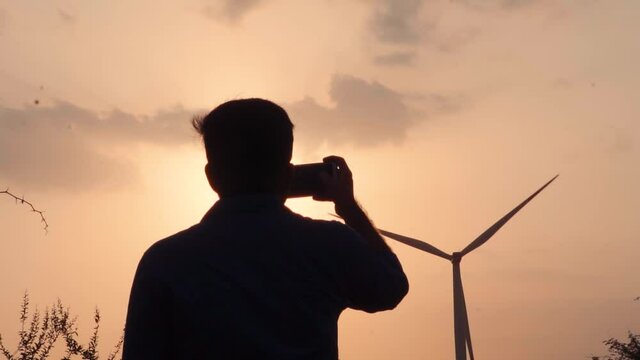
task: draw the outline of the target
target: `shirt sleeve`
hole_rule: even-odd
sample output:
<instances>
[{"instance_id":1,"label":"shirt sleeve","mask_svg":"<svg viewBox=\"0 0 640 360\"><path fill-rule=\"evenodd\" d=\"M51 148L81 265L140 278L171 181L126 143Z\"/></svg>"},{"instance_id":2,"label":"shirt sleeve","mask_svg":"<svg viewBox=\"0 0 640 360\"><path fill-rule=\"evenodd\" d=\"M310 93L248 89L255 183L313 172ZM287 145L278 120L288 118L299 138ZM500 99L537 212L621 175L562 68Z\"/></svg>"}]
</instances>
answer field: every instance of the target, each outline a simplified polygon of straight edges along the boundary
<instances>
[{"instance_id":1,"label":"shirt sleeve","mask_svg":"<svg viewBox=\"0 0 640 360\"><path fill-rule=\"evenodd\" d=\"M372 313L378 311L394 309L408 292L409 286L407 278L397 257L390 249L383 249L374 247L367 243L362 237L349 227L338 222L334 242L336 249L334 254L337 268L336 280L339 288L347 302L347 307Z\"/></svg>"},{"instance_id":2,"label":"shirt sleeve","mask_svg":"<svg viewBox=\"0 0 640 360\"><path fill-rule=\"evenodd\" d=\"M159 360L171 358L171 312L168 305L168 288L160 280L148 250L139 263L132 286L128 307L123 348L123 360Z\"/></svg>"}]
</instances>

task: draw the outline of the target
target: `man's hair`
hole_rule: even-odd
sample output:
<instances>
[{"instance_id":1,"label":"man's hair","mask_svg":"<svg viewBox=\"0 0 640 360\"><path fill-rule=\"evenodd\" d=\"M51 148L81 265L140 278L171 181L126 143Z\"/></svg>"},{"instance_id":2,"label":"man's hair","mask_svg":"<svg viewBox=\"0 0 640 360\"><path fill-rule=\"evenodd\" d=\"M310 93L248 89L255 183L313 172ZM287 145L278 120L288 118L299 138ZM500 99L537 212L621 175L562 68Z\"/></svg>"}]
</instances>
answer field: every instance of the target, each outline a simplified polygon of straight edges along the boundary
<instances>
[{"instance_id":1,"label":"man's hair","mask_svg":"<svg viewBox=\"0 0 640 360\"><path fill-rule=\"evenodd\" d=\"M291 161L293 140L293 125L284 109L271 101L256 98L228 101L218 106L204 117L195 117L192 121L193 126L203 138L209 166L215 168L217 190L221 195L249 193L273 192L281 185L279 176Z\"/></svg>"}]
</instances>

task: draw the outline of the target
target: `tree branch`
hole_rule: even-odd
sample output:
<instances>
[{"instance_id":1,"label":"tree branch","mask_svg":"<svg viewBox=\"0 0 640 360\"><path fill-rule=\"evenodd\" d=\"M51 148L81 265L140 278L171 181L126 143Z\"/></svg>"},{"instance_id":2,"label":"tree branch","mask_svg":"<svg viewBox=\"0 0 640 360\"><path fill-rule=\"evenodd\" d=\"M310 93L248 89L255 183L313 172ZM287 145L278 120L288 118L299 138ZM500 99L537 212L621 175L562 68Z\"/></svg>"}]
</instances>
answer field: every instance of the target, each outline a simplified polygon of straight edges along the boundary
<instances>
[{"instance_id":1,"label":"tree branch","mask_svg":"<svg viewBox=\"0 0 640 360\"><path fill-rule=\"evenodd\" d=\"M43 211L36 209L32 203L24 199L24 197L19 197L15 195L9 191L9 188L5 189L7 190L0 191L0 194L6 194L11 197L16 201L16 205L18 202L18 200L21 204L25 204L31 208L31 212L33 212L39 215L41 219L41 223L43 223L45 234L48 233L48 228L49 226L44 215L44 211Z\"/></svg>"}]
</instances>

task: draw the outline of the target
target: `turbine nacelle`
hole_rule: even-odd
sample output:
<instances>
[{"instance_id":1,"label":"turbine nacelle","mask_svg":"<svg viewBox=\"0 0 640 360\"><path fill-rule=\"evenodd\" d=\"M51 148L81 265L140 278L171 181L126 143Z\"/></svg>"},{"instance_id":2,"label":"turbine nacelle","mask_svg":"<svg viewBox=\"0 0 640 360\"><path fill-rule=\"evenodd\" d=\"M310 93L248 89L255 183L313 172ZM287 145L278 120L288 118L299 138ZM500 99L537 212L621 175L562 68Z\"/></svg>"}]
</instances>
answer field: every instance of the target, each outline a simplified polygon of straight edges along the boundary
<instances>
[{"instance_id":1,"label":"turbine nacelle","mask_svg":"<svg viewBox=\"0 0 640 360\"><path fill-rule=\"evenodd\" d=\"M458 264L461 262L462 258L465 255L461 252L454 252L451 257L451 262L454 264Z\"/></svg>"}]
</instances>

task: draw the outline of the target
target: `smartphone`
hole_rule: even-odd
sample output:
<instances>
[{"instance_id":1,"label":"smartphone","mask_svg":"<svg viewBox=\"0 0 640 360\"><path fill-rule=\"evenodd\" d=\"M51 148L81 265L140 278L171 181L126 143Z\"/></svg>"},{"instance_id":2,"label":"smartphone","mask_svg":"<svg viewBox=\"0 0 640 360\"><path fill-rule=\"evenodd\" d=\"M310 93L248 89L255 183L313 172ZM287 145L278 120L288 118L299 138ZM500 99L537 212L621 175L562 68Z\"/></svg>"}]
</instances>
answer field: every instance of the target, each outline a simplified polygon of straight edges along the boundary
<instances>
[{"instance_id":1,"label":"smartphone","mask_svg":"<svg viewBox=\"0 0 640 360\"><path fill-rule=\"evenodd\" d=\"M320 174L325 173L330 176L332 176L334 169L334 165L326 163L312 163L308 164L294 165L293 170L293 175L287 196L289 198L304 197L317 195L321 195L324 191L324 189Z\"/></svg>"}]
</instances>

